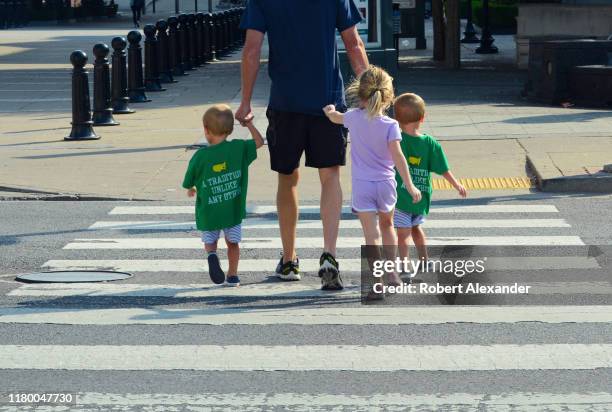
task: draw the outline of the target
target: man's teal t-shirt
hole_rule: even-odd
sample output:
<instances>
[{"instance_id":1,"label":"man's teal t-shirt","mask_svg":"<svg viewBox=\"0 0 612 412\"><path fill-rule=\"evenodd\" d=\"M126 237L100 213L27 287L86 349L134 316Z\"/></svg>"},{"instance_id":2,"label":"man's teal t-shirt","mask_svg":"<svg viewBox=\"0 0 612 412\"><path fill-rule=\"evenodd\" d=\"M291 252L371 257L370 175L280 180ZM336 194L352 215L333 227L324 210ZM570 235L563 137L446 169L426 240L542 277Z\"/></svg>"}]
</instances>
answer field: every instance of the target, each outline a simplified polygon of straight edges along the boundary
<instances>
[{"instance_id":1,"label":"man's teal t-shirt","mask_svg":"<svg viewBox=\"0 0 612 412\"><path fill-rule=\"evenodd\" d=\"M396 170L397 191L398 197L396 208L404 212L417 215L428 215L430 206L432 191L431 176L431 172L441 175L449 171L449 167L447 159L440 144L432 137L428 135L412 136L402 132L402 140L400 144L404 155L407 161L413 183L422 192L422 199L419 203L414 204L411 197L408 193L401 177Z\"/></svg>"},{"instance_id":2,"label":"man's teal t-shirt","mask_svg":"<svg viewBox=\"0 0 612 412\"><path fill-rule=\"evenodd\" d=\"M197 191L195 211L197 228L203 231L220 230L240 224L246 215L246 200L248 185L248 167L257 157L255 140L232 140L199 149L191 159L182 186L187 189L195 187Z\"/></svg>"}]
</instances>

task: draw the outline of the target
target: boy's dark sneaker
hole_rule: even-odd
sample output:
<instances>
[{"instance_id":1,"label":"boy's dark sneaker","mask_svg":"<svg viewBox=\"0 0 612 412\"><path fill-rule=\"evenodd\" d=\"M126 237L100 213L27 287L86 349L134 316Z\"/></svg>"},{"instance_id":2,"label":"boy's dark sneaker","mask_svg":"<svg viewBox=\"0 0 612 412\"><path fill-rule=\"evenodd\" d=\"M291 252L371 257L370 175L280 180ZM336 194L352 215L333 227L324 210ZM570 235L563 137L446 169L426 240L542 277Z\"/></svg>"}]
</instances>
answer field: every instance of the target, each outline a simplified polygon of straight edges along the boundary
<instances>
[{"instance_id":1,"label":"boy's dark sneaker","mask_svg":"<svg viewBox=\"0 0 612 412\"><path fill-rule=\"evenodd\" d=\"M216 284L223 284L225 281L225 274L220 265L219 259L216 253L209 254L207 259L209 268L209 274L212 281Z\"/></svg>"},{"instance_id":2,"label":"boy's dark sneaker","mask_svg":"<svg viewBox=\"0 0 612 412\"><path fill-rule=\"evenodd\" d=\"M297 257L295 261L290 261L283 264L283 257L281 256L280 260L277 266L276 271L277 276L282 280L289 281L297 281L301 280L301 277L299 267L299 260Z\"/></svg>"},{"instance_id":3,"label":"boy's dark sneaker","mask_svg":"<svg viewBox=\"0 0 612 412\"><path fill-rule=\"evenodd\" d=\"M322 285L321 290L343 290L343 283L339 273L339 265L334 256L327 252L324 252L320 258L320 263L319 276L321 280Z\"/></svg>"},{"instance_id":4,"label":"boy's dark sneaker","mask_svg":"<svg viewBox=\"0 0 612 412\"><path fill-rule=\"evenodd\" d=\"M240 280L238 276L236 275L232 276L228 276L225 284L228 286L235 287L239 286L240 284Z\"/></svg>"}]
</instances>

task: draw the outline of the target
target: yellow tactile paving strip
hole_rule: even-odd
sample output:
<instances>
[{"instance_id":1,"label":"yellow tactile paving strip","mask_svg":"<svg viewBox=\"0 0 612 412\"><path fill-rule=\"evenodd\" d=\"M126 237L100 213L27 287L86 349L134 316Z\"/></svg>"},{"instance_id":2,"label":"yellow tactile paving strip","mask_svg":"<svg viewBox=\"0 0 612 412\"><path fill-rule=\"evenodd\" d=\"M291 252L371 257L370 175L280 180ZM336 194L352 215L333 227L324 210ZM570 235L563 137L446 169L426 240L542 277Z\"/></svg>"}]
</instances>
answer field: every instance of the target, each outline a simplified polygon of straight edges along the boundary
<instances>
[{"instance_id":1,"label":"yellow tactile paving strip","mask_svg":"<svg viewBox=\"0 0 612 412\"><path fill-rule=\"evenodd\" d=\"M488 190L511 189L528 189L534 187L534 185L530 178L526 177L488 177L486 178L463 178L458 180L469 190ZM435 190L455 190L445 179L437 178L432 180L432 185Z\"/></svg>"}]
</instances>

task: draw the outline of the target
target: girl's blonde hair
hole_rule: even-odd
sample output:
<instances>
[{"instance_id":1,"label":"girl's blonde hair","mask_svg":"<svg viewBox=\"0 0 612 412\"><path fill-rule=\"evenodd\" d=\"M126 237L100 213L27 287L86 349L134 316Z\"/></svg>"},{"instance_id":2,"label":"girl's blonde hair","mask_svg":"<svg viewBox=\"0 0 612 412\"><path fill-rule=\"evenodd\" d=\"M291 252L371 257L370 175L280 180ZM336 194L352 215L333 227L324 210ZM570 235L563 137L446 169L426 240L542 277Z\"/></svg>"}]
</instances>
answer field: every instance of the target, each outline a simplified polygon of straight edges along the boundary
<instances>
[{"instance_id":1,"label":"girl's blonde hair","mask_svg":"<svg viewBox=\"0 0 612 412\"><path fill-rule=\"evenodd\" d=\"M379 67L371 65L359 78L351 83L347 89L347 95L350 102L358 101L365 103L365 108L370 119L383 113L392 105L394 98L393 78L383 69Z\"/></svg>"}]
</instances>

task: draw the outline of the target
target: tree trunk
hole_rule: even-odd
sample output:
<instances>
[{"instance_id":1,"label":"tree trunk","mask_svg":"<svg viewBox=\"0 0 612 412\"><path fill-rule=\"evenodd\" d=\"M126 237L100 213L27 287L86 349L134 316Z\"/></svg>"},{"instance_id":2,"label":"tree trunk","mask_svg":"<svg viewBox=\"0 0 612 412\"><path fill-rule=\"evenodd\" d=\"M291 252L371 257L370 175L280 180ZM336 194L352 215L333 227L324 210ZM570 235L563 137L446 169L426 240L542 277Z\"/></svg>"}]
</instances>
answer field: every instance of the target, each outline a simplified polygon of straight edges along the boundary
<instances>
[{"instance_id":1,"label":"tree trunk","mask_svg":"<svg viewBox=\"0 0 612 412\"><path fill-rule=\"evenodd\" d=\"M460 10L459 1L451 0L446 2L446 27L445 58L445 66L452 69L458 69L460 66Z\"/></svg>"},{"instance_id":2,"label":"tree trunk","mask_svg":"<svg viewBox=\"0 0 612 412\"><path fill-rule=\"evenodd\" d=\"M444 11L444 0L432 0L432 9L433 31L434 36L433 57L435 61L445 61L445 24L446 26Z\"/></svg>"}]
</instances>

